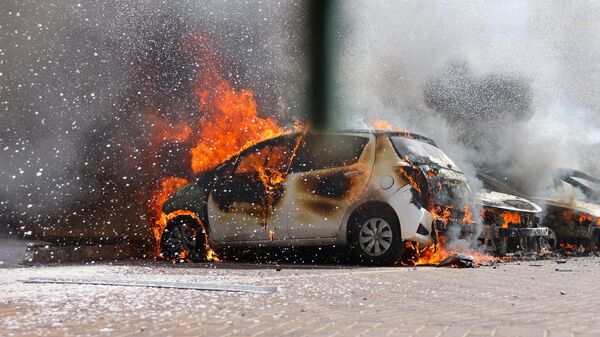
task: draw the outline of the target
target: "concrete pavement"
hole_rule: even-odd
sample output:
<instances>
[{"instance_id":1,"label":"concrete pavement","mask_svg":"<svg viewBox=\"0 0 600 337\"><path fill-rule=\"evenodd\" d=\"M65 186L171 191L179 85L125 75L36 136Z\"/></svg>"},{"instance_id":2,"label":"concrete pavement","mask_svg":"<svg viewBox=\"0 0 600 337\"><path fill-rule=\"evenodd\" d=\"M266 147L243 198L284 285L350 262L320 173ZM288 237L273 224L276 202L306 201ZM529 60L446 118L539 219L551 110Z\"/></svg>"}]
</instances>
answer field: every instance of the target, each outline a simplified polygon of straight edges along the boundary
<instances>
[{"instance_id":1,"label":"concrete pavement","mask_svg":"<svg viewBox=\"0 0 600 337\"><path fill-rule=\"evenodd\" d=\"M600 336L600 257L570 258L565 265L551 260L500 264L494 268L461 269L422 267L365 268L345 267L297 268L285 266L280 270L252 265L220 264L214 268L207 265L175 265L164 262L110 265L44 266L0 269L0 336L182 336L526 336ZM56 277L98 279L198 282L230 284L273 285L280 287L276 294L257 294L87 285L25 284L18 281L29 277Z\"/></svg>"}]
</instances>

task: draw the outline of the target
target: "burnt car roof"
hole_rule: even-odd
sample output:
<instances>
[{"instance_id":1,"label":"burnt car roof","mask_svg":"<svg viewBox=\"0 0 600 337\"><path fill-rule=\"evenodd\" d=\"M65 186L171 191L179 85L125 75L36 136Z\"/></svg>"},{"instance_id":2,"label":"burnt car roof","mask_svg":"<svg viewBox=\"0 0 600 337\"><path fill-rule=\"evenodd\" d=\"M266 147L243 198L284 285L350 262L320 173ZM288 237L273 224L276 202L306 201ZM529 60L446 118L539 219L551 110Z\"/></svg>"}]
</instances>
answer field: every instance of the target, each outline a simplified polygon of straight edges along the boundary
<instances>
[{"instance_id":1,"label":"burnt car roof","mask_svg":"<svg viewBox=\"0 0 600 337\"><path fill-rule=\"evenodd\" d=\"M316 130L314 131L309 131L308 133L336 134L347 133L360 133L377 135L400 136L398 137L410 138L425 142L436 147L438 147L436 143L431 139L422 135L405 131L376 130L358 129L333 129L335 130L321 131Z\"/></svg>"},{"instance_id":2,"label":"burnt car roof","mask_svg":"<svg viewBox=\"0 0 600 337\"><path fill-rule=\"evenodd\" d=\"M256 145L261 144L276 143L282 139L288 137L290 137L301 134L321 134L325 135L346 134L361 134L383 135L405 137L405 138L414 139L424 142L433 146L438 147L436 143L431 139L421 135L414 133L399 131L373 130L359 129L334 129L332 130L312 130L305 132L300 131L287 133L268 139L262 141L240 151L236 154L232 156L220 165L240 155L247 153L253 149Z\"/></svg>"}]
</instances>

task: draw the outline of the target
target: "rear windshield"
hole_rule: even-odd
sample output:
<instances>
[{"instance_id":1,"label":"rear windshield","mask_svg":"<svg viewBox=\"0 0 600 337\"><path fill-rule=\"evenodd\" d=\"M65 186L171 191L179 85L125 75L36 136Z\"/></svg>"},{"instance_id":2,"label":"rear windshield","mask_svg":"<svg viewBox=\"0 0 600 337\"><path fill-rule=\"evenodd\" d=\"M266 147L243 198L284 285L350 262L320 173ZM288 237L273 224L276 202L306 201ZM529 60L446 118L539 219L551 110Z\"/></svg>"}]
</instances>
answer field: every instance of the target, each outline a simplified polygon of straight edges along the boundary
<instances>
[{"instance_id":1,"label":"rear windshield","mask_svg":"<svg viewBox=\"0 0 600 337\"><path fill-rule=\"evenodd\" d=\"M417 164L425 164L438 166L454 170L460 170L443 151L436 147L427 143L414 139L395 136L390 137L390 138L398 155L403 158L407 158L410 162Z\"/></svg>"}]
</instances>

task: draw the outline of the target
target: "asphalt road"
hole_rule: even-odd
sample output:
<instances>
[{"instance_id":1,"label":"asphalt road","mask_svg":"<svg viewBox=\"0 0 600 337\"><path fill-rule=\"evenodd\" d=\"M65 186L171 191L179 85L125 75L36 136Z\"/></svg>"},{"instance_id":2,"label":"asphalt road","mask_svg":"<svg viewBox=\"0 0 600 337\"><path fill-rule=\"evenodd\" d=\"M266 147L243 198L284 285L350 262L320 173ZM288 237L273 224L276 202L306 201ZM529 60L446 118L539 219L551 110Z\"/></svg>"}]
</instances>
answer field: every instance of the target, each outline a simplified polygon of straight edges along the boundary
<instances>
[{"instance_id":1,"label":"asphalt road","mask_svg":"<svg viewBox=\"0 0 600 337\"><path fill-rule=\"evenodd\" d=\"M131 264L99 264L24 267L0 269L0 336L67 336L81 335L142 336L158 335L163 336L351 336L355 335L394 336L600 336L600 257L570 258L563 265L551 260L500 264L496 267L465 269L422 267L365 268L326 266L281 266L225 263L216 265L193 264L177 265L164 262L150 262ZM96 285L51 284L26 284L21 281L33 277L67 278L74 279L187 283L208 283L226 285L277 286L277 291L272 294Z\"/></svg>"}]
</instances>

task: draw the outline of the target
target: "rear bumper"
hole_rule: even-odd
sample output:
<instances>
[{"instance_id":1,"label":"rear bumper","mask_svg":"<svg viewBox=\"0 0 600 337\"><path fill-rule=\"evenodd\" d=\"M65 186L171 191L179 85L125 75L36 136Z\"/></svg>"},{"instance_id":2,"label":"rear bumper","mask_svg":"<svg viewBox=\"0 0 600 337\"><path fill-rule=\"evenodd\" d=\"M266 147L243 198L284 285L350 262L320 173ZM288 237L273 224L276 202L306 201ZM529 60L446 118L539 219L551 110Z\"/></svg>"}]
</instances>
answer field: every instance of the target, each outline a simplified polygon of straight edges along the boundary
<instances>
[{"instance_id":1,"label":"rear bumper","mask_svg":"<svg viewBox=\"0 0 600 337\"><path fill-rule=\"evenodd\" d=\"M435 243L432 235L433 229L433 215L427 210L416 205L412 201L412 194L410 190L411 186L407 185L400 189L390 197L387 201L395 211L398 217L400 224L401 235L403 240L414 241L426 245Z\"/></svg>"}]
</instances>

